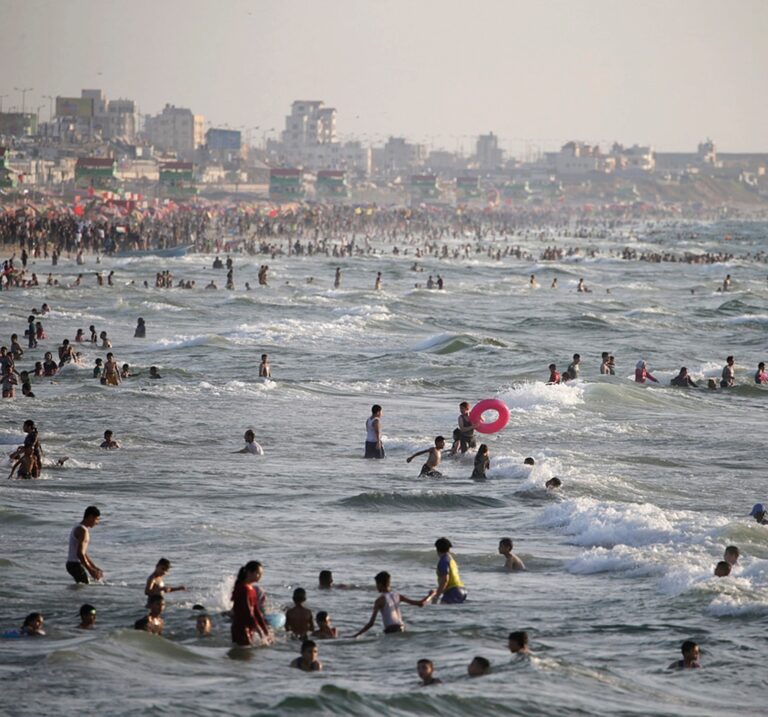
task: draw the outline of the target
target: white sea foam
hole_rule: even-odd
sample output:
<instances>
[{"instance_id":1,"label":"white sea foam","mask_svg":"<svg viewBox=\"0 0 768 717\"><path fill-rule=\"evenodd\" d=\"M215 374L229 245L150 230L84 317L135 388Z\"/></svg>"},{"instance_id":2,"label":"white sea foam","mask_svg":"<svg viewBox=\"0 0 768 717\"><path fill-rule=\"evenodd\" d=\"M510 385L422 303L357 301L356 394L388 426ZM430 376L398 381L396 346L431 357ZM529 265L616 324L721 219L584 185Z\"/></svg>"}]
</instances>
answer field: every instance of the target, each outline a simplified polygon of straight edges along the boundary
<instances>
[{"instance_id":1,"label":"white sea foam","mask_svg":"<svg viewBox=\"0 0 768 717\"><path fill-rule=\"evenodd\" d=\"M578 381L566 384L550 385L539 382L515 384L509 389L502 389L497 396L513 411L559 410L559 408L576 406L584 403L584 385Z\"/></svg>"}]
</instances>

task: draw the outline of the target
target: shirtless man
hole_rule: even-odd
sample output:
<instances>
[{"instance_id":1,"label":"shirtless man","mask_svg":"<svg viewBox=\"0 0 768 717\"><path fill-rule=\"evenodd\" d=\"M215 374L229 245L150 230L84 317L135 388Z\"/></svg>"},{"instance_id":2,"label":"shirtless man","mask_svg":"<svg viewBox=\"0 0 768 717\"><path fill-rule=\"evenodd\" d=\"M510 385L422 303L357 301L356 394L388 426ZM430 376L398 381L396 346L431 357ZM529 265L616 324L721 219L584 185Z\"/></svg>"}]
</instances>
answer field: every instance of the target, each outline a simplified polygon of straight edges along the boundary
<instances>
[{"instance_id":1,"label":"shirtless man","mask_svg":"<svg viewBox=\"0 0 768 717\"><path fill-rule=\"evenodd\" d=\"M437 478L442 478L443 474L437 469L441 461L442 452L445 446L445 439L441 436L437 436L433 447L417 452L406 459L409 464L414 458L420 455L428 454L427 459L420 472L420 477Z\"/></svg>"},{"instance_id":2,"label":"shirtless man","mask_svg":"<svg viewBox=\"0 0 768 717\"><path fill-rule=\"evenodd\" d=\"M104 441L100 444L100 448L110 450L119 449L120 445L113 439L113 432L110 430L106 430L104 433Z\"/></svg>"},{"instance_id":3,"label":"shirtless man","mask_svg":"<svg viewBox=\"0 0 768 717\"><path fill-rule=\"evenodd\" d=\"M88 573L96 580L103 578L103 572L90 558L87 553L90 537L89 530L100 522L100 510L95 506L90 506L85 509L82 521L72 529L69 539L69 550L66 565L67 572L74 578L75 582L89 584Z\"/></svg>"},{"instance_id":4,"label":"shirtless man","mask_svg":"<svg viewBox=\"0 0 768 717\"><path fill-rule=\"evenodd\" d=\"M11 479L18 468L17 476L21 479L27 479L38 478L40 474L40 466L34 453L34 448L30 444L22 447L22 453L13 465L8 478Z\"/></svg>"},{"instance_id":5,"label":"shirtless man","mask_svg":"<svg viewBox=\"0 0 768 717\"><path fill-rule=\"evenodd\" d=\"M107 353L102 375L105 384L115 386L119 385L121 381L119 373L118 363L111 352Z\"/></svg>"},{"instance_id":6,"label":"shirtless man","mask_svg":"<svg viewBox=\"0 0 768 717\"><path fill-rule=\"evenodd\" d=\"M294 606L288 609L285 614L286 620L285 627L286 631L290 632L295 636L305 640L307 635L313 632L315 628L313 614L308 608L304 607L307 598L306 591L302 588L295 588L293 595Z\"/></svg>"},{"instance_id":7,"label":"shirtless man","mask_svg":"<svg viewBox=\"0 0 768 717\"><path fill-rule=\"evenodd\" d=\"M164 625L164 621L162 614L164 610L165 604L164 598L160 594L150 595L147 605L150 612L145 617L141 618L134 623L134 629L148 632L149 634L162 635Z\"/></svg>"},{"instance_id":8,"label":"shirtless man","mask_svg":"<svg viewBox=\"0 0 768 717\"><path fill-rule=\"evenodd\" d=\"M505 563L504 568L509 571L517 571L526 569L522 560L512 552L513 548L513 543L511 538L502 538L499 543L498 552L505 557Z\"/></svg>"}]
</instances>

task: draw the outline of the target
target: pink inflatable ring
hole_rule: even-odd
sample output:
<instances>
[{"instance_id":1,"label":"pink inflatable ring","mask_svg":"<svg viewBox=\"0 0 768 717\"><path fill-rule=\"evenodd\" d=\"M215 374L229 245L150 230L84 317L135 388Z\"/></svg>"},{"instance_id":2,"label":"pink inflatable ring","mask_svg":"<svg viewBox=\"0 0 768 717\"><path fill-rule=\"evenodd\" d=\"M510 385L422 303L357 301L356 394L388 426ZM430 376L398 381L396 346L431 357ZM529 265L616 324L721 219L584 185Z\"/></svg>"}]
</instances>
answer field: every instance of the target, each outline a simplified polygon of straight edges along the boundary
<instances>
[{"instance_id":1,"label":"pink inflatable ring","mask_svg":"<svg viewBox=\"0 0 768 717\"><path fill-rule=\"evenodd\" d=\"M480 401L474 406L469 415L470 420L478 433L489 434L496 433L504 428L508 423L510 416L510 412L508 408L501 400L495 399L485 399ZM483 421L483 414L487 411L493 411L497 413L497 417L495 421L489 423Z\"/></svg>"}]
</instances>

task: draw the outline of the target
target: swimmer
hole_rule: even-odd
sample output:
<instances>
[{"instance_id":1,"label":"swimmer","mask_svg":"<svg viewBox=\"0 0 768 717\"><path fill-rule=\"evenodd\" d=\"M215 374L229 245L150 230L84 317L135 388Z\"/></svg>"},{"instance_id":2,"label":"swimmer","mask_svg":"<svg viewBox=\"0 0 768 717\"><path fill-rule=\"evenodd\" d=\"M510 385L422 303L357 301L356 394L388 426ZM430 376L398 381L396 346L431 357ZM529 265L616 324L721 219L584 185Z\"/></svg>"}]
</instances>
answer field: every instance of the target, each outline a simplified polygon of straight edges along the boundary
<instances>
[{"instance_id":1,"label":"swimmer","mask_svg":"<svg viewBox=\"0 0 768 717\"><path fill-rule=\"evenodd\" d=\"M481 481L487 479L486 471L490 469L490 464L489 451L486 444L481 444L475 457L474 464L474 468L470 479Z\"/></svg>"},{"instance_id":2,"label":"swimmer","mask_svg":"<svg viewBox=\"0 0 768 717\"><path fill-rule=\"evenodd\" d=\"M158 561L154 570L147 579L144 594L148 596L157 595L161 595L178 591L183 591L187 589L183 586L167 586L164 582L164 578L171 568L171 564L169 560L161 557Z\"/></svg>"},{"instance_id":3,"label":"swimmer","mask_svg":"<svg viewBox=\"0 0 768 717\"><path fill-rule=\"evenodd\" d=\"M317 629L312 632L311 636L320 639L334 639L338 637L338 629L332 625L331 619L327 612L328 611L320 611L316 613Z\"/></svg>"},{"instance_id":4,"label":"swimmer","mask_svg":"<svg viewBox=\"0 0 768 717\"><path fill-rule=\"evenodd\" d=\"M104 441L100 444L100 448L108 450L120 449L120 445L113 439L113 432L110 430L106 430L104 433Z\"/></svg>"},{"instance_id":5,"label":"swimmer","mask_svg":"<svg viewBox=\"0 0 768 717\"><path fill-rule=\"evenodd\" d=\"M754 518L758 524L764 525L768 524L768 519L766 519L766 509L762 503L758 503L753 506L751 511L749 515Z\"/></svg>"},{"instance_id":6,"label":"swimmer","mask_svg":"<svg viewBox=\"0 0 768 717\"><path fill-rule=\"evenodd\" d=\"M306 672L322 671L322 664L318 659L318 649L316 643L311 640L303 640L301 647L301 656L293 660L290 664L290 666Z\"/></svg>"},{"instance_id":7,"label":"swimmer","mask_svg":"<svg viewBox=\"0 0 768 717\"><path fill-rule=\"evenodd\" d=\"M530 457L526 457L524 460L523 465L527 465L534 466L535 462L534 458Z\"/></svg>"},{"instance_id":8,"label":"swimmer","mask_svg":"<svg viewBox=\"0 0 768 717\"><path fill-rule=\"evenodd\" d=\"M85 339L84 334L84 330L81 328L79 328L76 333L75 339L74 340L79 343L84 341Z\"/></svg>"},{"instance_id":9,"label":"swimmer","mask_svg":"<svg viewBox=\"0 0 768 717\"><path fill-rule=\"evenodd\" d=\"M99 336L102 342L101 347L103 349L107 349L112 348L112 344L107 335L107 331L102 331Z\"/></svg>"},{"instance_id":10,"label":"swimmer","mask_svg":"<svg viewBox=\"0 0 768 717\"><path fill-rule=\"evenodd\" d=\"M104 364L102 377L104 385L108 385L115 386L119 385L121 381L117 363L112 353L111 352L106 354L106 360Z\"/></svg>"},{"instance_id":11,"label":"swimmer","mask_svg":"<svg viewBox=\"0 0 768 717\"><path fill-rule=\"evenodd\" d=\"M90 506L85 509L83 518L79 524L72 529L69 538L69 549L66 570L74 579L76 583L89 584L89 575L96 580L100 580L103 576L103 572L91 559L87 553L90 539L90 529L99 524L100 520L100 510L95 506Z\"/></svg>"},{"instance_id":12,"label":"swimmer","mask_svg":"<svg viewBox=\"0 0 768 717\"><path fill-rule=\"evenodd\" d=\"M467 669L469 677L473 678L488 675L491 671L491 666L489 661L485 658L477 655L470 663Z\"/></svg>"},{"instance_id":13,"label":"swimmer","mask_svg":"<svg viewBox=\"0 0 768 717\"><path fill-rule=\"evenodd\" d=\"M254 632L258 633L264 642L271 643L271 636L260 607L258 593L253 584L259 580L263 574L262 565L257 561L250 561L239 569L231 597L233 603L231 633L233 642L240 646L249 646L253 644Z\"/></svg>"},{"instance_id":14,"label":"swimmer","mask_svg":"<svg viewBox=\"0 0 768 717\"><path fill-rule=\"evenodd\" d=\"M40 477L40 465L34 451L34 445L25 445L22 449L22 453L15 462L7 479L11 479L16 471L18 479L31 479Z\"/></svg>"},{"instance_id":15,"label":"swimmer","mask_svg":"<svg viewBox=\"0 0 768 717\"><path fill-rule=\"evenodd\" d=\"M335 271L334 286L334 288L338 288L340 287L341 279L341 270L338 266Z\"/></svg>"},{"instance_id":16,"label":"swimmer","mask_svg":"<svg viewBox=\"0 0 768 717\"><path fill-rule=\"evenodd\" d=\"M577 353L573 355L573 360L569 365L566 372L568 375L570 380L579 379L581 356Z\"/></svg>"},{"instance_id":17,"label":"swimmer","mask_svg":"<svg viewBox=\"0 0 768 717\"><path fill-rule=\"evenodd\" d=\"M155 365L150 367L149 378L152 379L161 379L162 377L159 373L158 369Z\"/></svg>"},{"instance_id":18,"label":"swimmer","mask_svg":"<svg viewBox=\"0 0 768 717\"><path fill-rule=\"evenodd\" d=\"M740 549L736 546L730 545L725 548L724 553L723 560L733 567L737 565L738 560L740 556Z\"/></svg>"},{"instance_id":19,"label":"swimmer","mask_svg":"<svg viewBox=\"0 0 768 717\"><path fill-rule=\"evenodd\" d=\"M404 603L423 608L435 595L435 591L430 591L422 600L414 600L391 590L391 577L388 572L382 571L375 576L376 588L380 594L374 602L371 616L367 624L352 637L357 638L374 626L379 612L381 616L385 634L400 633L406 629L401 615L400 604Z\"/></svg>"},{"instance_id":20,"label":"swimmer","mask_svg":"<svg viewBox=\"0 0 768 717\"><path fill-rule=\"evenodd\" d=\"M129 378L134 376L137 374L132 374L130 371L130 367L128 363L124 363L121 369L121 370L120 374L121 378Z\"/></svg>"},{"instance_id":21,"label":"swimmer","mask_svg":"<svg viewBox=\"0 0 768 717\"><path fill-rule=\"evenodd\" d=\"M475 438L474 440L475 427L469 418L470 408L469 403L465 401L459 404L460 412L457 420L458 426L453 432L453 443L450 451L450 455L454 455L460 450L462 454L475 447Z\"/></svg>"},{"instance_id":22,"label":"swimmer","mask_svg":"<svg viewBox=\"0 0 768 717\"><path fill-rule=\"evenodd\" d=\"M164 627L164 621L162 614L165 608L165 602L163 596L158 594L154 594L149 597L147 604L149 613L134 623L134 629L147 632L151 634L162 635Z\"/></svg>"},{"instance_id":23,"label":"swimmer","mask_svg":"<svg viewBox=\"0 0 768 717\"><path fill-rule=\"evenodd\" d=\"M137 325L134 334L134 338L146 338L146 329L145 320L140 317L137 321Z\"/></svg>"},{"instance_id":24,"label":"swimmer","mask_svg":"<svg viewBox=\"0 0 768 717\"><path fill-rule=\"evenodd\" d=\"M210 617L207 613L203 613L196 616L196 633L198 637L206 637L211 635L212 629L212 621Z\"/></svg>"},{"instance_id":25,"label":"swimmer","mask_svg":"<svg viewBox=\"0 0 768 717\"><path fill-rule=\"evenodd\" d=\"M437 574L438 586L433 598L436 603L439 597L443 604L453 604L462 603L466 600L467 592L460 577L457 564L450 552L453 544L446 537L441 537L434 543L438 555Z\"/></svg>"},{"instance_id":26,"label":"swimmer","mask_svg":"<svg viewBox=\"0 0 768 717\"><path fill-rule=\"evenodd\" d=\"M374 290L376 291L380 291L381 289L382 282L381 278L381 274L380 270L377 274L374 285Z\"/></svg>"},{"instance_id":27,"label":"swimmer","mask_svg":"<svg viewBox=\"0 0 768 717\"><path fill-rule=\"evenodd\" d=\"M318 583L318 589L325 590L329 590L334 588L339 589L348 589L352 586L345 584L335 584L331 570L321 570L319 574Z\"/></svg>"},{"instance_id":28,"label":"swimmer","mask_svg":"<svg viewBox=\"0 0 768 717\"><path fill-rule=\"evenodd\" d=\"M557 490L562 487L562 481L558 477L554 477L548 480L547 480L545 484L545 488L548 492L552 492Z\"/></svg>"},{"instance_id":29,"label":"swimmer","mask_svg":"<svg viewBox=\"0 0 768 717\"><path fill-rule=\"evenodd\" d=\"M312 611L303 606L307 598L306 591L302 588L296 588L293 593L293 597L294 606L286 610L285 615L286 619L285 626L286 631L291 633L296 637L303 639L315 629Z\"/></svg>"},{"instance_id":30,"label":"swimmer","mask_svg":"<svg viewBox=\"0 0 768 717\"><path fill-rule=\"evenodd\" d=\"M420 659L417 663L417 673L421 681L421 686L426 686L442 684L442 680L434 676L433 672L434 672L433 662L428 659Z\"/></svg>"},{"instance_id":31,"label":"swimmer","mask_svg":"<svg viewBox=\"0 0 768 717\"><path fill-rule=\"evenodd\" d=\"M100 378L103 368L103 360L100 358L95 358L95 365L93 369L93 378Z\"/></svg>"},{"instance_id":32,"label":"swimmer","mask_svg":"<svg viewBox=\"0 0 768 717\"><path fill-rule=\"evenodd\" d=\"M534 274L530 275L529 283L529 287L532 288L538 288L539 285Z\"/></svg>"},{"instance_id":33,"label":"swimmer","mask_svg":"<svg viewBox=\"0 0 768 717\"><path fill-rule=\"evenodd\" d=\"M700 653L700 649L697 643L691 640L687 640L682 643L681 650L684 659L673 661L668 667L668 669L680 670L681 669L694 669L702 667L699 662Z\"/></svg>"},{"instance_id":34,"label":"swimmer","mask_svg":"<svg viewBox=\"0 0 768 717\"><path fill-rule=\"evenodd\" d=\"M765 362L759 362L754 378L756 384L768 384L768 374L765 369Z\"/></svg>"},{"instance_id":35,"label":"swimmer","mask_svg":"<svg viewBox=\"0 0 768 717\"><path fill-rule=\"evenodd\" d=\"M723 369L720 384L721 388L733 387L735 383L734 358L733 356L728 356L726 360L726 364Z\"/></svg>"},{"instance_id":36,"label":"swimmer","mask_svg":"<svg viewBox=\"0 0 768 717\"><path fill-rule=\"evenodd\" d=\"M443 450L445 446L445 439L441 436L435 437L435 446L418 452L405 459L409 464L414 458L420 455L428 454L427 459L420 472L419 477L436 478L442 478L443 474L436 469L440 464Z\"/></svg>"},{"instance_id":37,"label":"swimmer","mask_svg":"<svg viewBox=\"0 0 768 717\"><path fill-rule=\"evenodd\" d=\"M93 629L95 626L97 613L96 608L89 604L83 604L79 611L80 623L77 627L82 630Z\"/></svg>"},{"instance_id":38,"label":"swimmer","mask_svg":"<svg viewBox=\"0 0 768 717\"><path fill-rule=\"evenodd\" d=\"M658 383L657 379L651 375L647 368L647 363L643 360L639 360L636 365L635 374L635 382L643 384L648 380Z\"/></svg>"},{"instance_id":39,"label":"swimmer","mask_svg":"<svg viewBox=\"0 0 768 717\"><path fill-rule=\"evenodd\" d=\"M714 570L714 575L717 577L726 577L730 575L732 568L730 564L723 560L717 563Z\"/></svg>"},{"instance_id":40,"label":"swimmer","mask_svg":"<svg viewBox=\"0 0 768 717\"><path fill-rule=\"evenodd\" d=\"M98 342L98 338L96 330L94 325L90 325L89 327L90 337L89 341L94 344Z\"/></svg>"},{"instance_id":41,"label":"swimmer","mask_svg":"<svg viewBox=\"0 0 768 717\"><path fill-rule=\"evenodd\" d=\"M613 355L609 356L608 365L610 375L615 375L615 358Z\"/></svg>"},{"instance_id":42,"label":"swimmer","mask_svg":"<svg viewBox=\"0 0 768 717\"><path fill-rule=\"evenodd\" d=\"M554 277L551 284L551 289L555 289L558 288L557 277Z\"/></svg>"},{"instance_id":43,"label":"swimmer","mask_svg":"<svg viewBox=\"0 0 768 717\"><path fill-rule=\"evenodd\" d=\"M714 378L710 378L709 377L707 386L708 390L713 391L717 391L718 386L716 381Z\"/></svg>"},{"instance_id":44,"label":"swimmer","mask_svg":"<svg viewBox=\"0 0 768 717\"><path fill-rule=\"evenodd\" d=\"M505 557L505 561L504 568L509 571L522 571L526 570L524 563L519 557L512 552L513 548L513 542L510 538L506 537L499 540L498 552Z\"/></svg>"},{"instance_id":45,"label":"swimmer","mask_svg":"<svg viewBox=\"0 0 768 717\"><path fill-rule=\"evenodd\" d=\"M15 386L19 384L14 371L13 365L7 365L4 370L1 381L2 383L2 398L15 398Z\"/></svg>"},{"instance_id":46,"label":"swimmer","mask_svg":"<svg viewBox=\"0 0 768 717\"><path fill-rule=\"evenodd\" d=\"M29 637L38 636L45 636L44 625L44 618L42 614L38 612L34 612L27 615L19 632L20 635Z\"/></svg>"},{"instance_id":47,"label":"swimmer","mask_svg":"<svg viewBox=\"0 0 768 717\"><path fill-rule=\"evenodd\" d=\"M527 631L515 631L509 633L508 640L508 648L512 654L530 654L529 643L529 637Z\"/></svg>"},{"instance_id":48,"label":"swimmer","mask_svg":"<svg viewBox=\"0 0 768 717\"><path fill-rule=\"evenodd\" d=\"M682 367L679 371L678 375L671 379L671 385L679 387L699 387L691 378L686 367Z\"/></svg>"},{"instance_id":49,"label":"swimmer","mask_svg":"<svg viewBox=\"0 0 768 717\"><path fill-rule=\"evenodd\" d=\"M608 352L602 352L601 356L600 375L610 375L610 368L608 364L610 356Z\"/></svg>"},{"instance_id":50,"label":"swimmer","mask_svg":"<svg viewBox=\"0 0 768 717\"><path fill-rule=\"evenodd\" d=\"M550 375L547 382L549 384L561 384L561 375L556 369L556 364L552 362L549 366Z\"/></svg>"},{"instance_id":51,"label":"swimmer","mask_svg":"<svg viewBox=\"0 0 768 717\"><path fill-rule=\"evenodd\" d=\"M214 281L215 280L211 280L209 284L204 287L205 289L210 290L217 290L218 288Z\"/></svg>"},{"instance_id":52,"label":"swimmer","mask_svg":"<svg viewBox=\"0 0 768 717\"><path fill-rule=\"evenodd\" d=\"M271 378L271 369L268 360L268 354L261 354L261 362L259 366L259 370L258 375L262 378Z\"/></svg>"},{"instance_id":53,"label":"swimmer","mask_svg":"<svg viewBox=\"0 0 768 717\"><path fill-rule=\"evenodd\" d=\"M255 455L264 455L264 451L261 445L255 441L255 432L251 429L249 429L244 433L245 447L235 452L236 453L245 453Z\"/></svg>"}]
</instances>

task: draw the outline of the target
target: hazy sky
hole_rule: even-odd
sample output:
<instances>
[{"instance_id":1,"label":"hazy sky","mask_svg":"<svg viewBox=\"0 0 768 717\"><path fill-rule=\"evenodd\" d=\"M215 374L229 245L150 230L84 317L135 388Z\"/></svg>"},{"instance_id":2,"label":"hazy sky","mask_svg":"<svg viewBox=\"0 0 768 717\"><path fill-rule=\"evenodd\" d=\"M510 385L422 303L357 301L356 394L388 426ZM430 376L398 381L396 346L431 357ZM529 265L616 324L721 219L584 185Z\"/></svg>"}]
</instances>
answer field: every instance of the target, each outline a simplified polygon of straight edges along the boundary
<instances>
[{"instance_id":1,"label":"hazy sky","mask_svg":"<svg viewBox=\"0 0 768 717\"><path fill-rule=\"evenodd\" d=\"M147 0L0 0L0 89L5 109L22 102L14 87L31 87L26 108L44 105L40 117L48 119L48 102L42 95L78 95L81 88L101 87L109 98L135 98L142 113L156 114L166 102L188 107L216 125L255 127L254 139L268 128L282 128L292 99L320 99L338 109L338 130L343 139L354 137L378 144L392 133L447 149L470 148L477 133L494 131L509 150L521 155L526 143L551 148L566 140L652 144L660 150L689 150L709 135L723 151L768 151L768 0Z\"/></svg>"}]
</instances>

